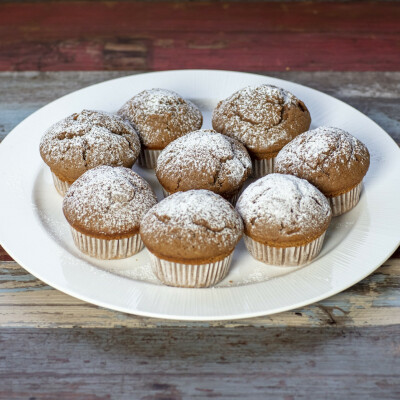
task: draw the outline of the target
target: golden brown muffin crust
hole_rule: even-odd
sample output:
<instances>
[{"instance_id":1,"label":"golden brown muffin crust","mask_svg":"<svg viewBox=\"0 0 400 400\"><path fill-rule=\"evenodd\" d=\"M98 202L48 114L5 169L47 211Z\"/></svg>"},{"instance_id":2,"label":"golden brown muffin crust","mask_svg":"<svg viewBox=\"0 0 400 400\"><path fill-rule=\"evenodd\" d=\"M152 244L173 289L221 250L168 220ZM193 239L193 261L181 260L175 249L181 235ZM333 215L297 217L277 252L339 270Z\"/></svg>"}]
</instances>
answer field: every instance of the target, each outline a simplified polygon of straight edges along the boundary
<instances>
[{"instance_id":1,"label":"golden brown muffin crust","mask_svg":"<svg viewBox=\"0 0 400 400\"><path fill-rule=\"evenodd\" d=\"M186 135L169 144L162 152L157 161L156 174L159 181L167 192L172 193L194 189L204 189L212 191L227 199L239 191L245 181L251 173L251 160L245 148L239 141L220 134L212 130L199 130Z\"/></svg>"},{"instance_id":2,"label":"golden brown muffin crust","mask_svg":"<svg viewBox=\"0 0 400 400\"><path fill-rule=\"evenodd\" d=\"M261 178L249 186L240 197L236 207L244 222L244 233L256 241L273 247L284 247L301 246L314 240L323 234L328 228L332 214L330 204L324 195L316 188L305 180L289 175L277 174L273 173Z\"/></svg>"},{"instance_id":3,"label":"golden brown muffin crust","mask_svg":"<svg viewBox=\"0 0 400 400\"><path fill-rule=\"evenodd\" d=\"M281 150L275 160L275 172L290 174L307 180L329 197L340 195L352 189L361 182L369 167L370 157L368 150L363 143L342 129L330 127L321 127L301 134Z\"/></svg>"},{"instance_id":4,"label":"golden brown muffin crust","mask_svg":"<svg viewBox=\"0 0 400 400\"><path fill-rule=\"evenodd\" d=\"M172 141L190 132L201 128L203 119L200 111L192 102L184 99L176 93L172 91L164 89L152 89L143 91L136 95L122 106L118 113L132 123L136 128L142 143L145 148L155 150L160 150L164 148Z\"/></svg>"},{"instance_id":5,"label":"golden brown muffin crust","mask_svg":"<svg viewBox=\"0 0 400 400\"><path fill-rule=\"evenodd\" d=\"M163 259L170 261L192 264L213 262L224 258L231 253L242 236L243 228L242 220L231 204L215 193L204 190L192 190L185 192L178 192L166 198L156 205L143 217L140 230L141 238L150 252Z\"/></svg>"},{"instance_id":6,"label":"golden brown muffin crust","mask_svg":"<svg viewBox=\"0 0 400 400\"><path fill-rule=\"evenodd\" d=\"M213 128L218 132L235 138L243 143L249 151L252 157L259 159L273 158L282 147L299 134L309 129L311 121L310 113L302 101L286 90L270 85L263 85L247 87L236 92L226 99L219 102L213 113L212 122Z\"/></svg>"},{"instance_id":7,"label":"golden brown muffin crust","mask_svg":"<svg viewBox=\"0 0 400 400\"><path fill-rule=\"evenodd\" d=\"M140 221L143 216L157 201L154 193L149 184L141 177L130 169L122 167L101 166L88 171L71 185L63 201L63 212L69 224L79 232L93 237L105 239L119 239L131 236L139 232Z\"/></svg>"},{"instance_id":8,"label":"golden brown muffin crust","mask_svg":"<svg viewBox=\"0 0 400 400\"><path fill-rule=\"evenodd\" d=\"M132 126L117 115L99 111L83 110L82 112L73 114L55 124L48 129L42 138L40 144L40 153L44 161L61 180L72 183L86 171L100 165L121 166L130 167L135 163L140 151L140 142L137 134Z\"/></svg>"}]
</instances>

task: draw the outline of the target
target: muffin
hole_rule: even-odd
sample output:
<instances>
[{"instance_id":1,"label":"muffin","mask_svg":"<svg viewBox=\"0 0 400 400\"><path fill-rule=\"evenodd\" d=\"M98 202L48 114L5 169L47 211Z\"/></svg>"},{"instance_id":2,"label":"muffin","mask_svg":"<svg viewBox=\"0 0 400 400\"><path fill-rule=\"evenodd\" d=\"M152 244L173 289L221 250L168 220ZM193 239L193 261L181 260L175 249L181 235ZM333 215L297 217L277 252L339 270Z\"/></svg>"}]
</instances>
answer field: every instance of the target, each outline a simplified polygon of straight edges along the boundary
<instances>
[{"instance_id":1,"label":"muffin","mask_svg":"<svg viewBox=\"0 0 400 400\"><path fill-rule=\"evenodd\" d=\"M42 137L40 144L40 153L45 163L49 166L52 173L54 185L59 193L64 196L70 185L85 172L92 168L102 165L132 167L138 157L140 150L140 141L133 127L119 116L100 111L84 110L79 113L75 113L51 126Z\"/></svg>"},{"instance_id":2,"label":"muffin","mask_svg":"<svg viewBox=\"0 0 400 400\"><path fill-rule=\"evenodd\" d=\"M245 145L253 161L253 177L259 178L273 171L275 157L281 148L301 133L308 130L311 122L310 114L304 103L288 91L271 85L264 84L243 88L224 100L219 102L213 113L212 120L212 125L215 130L221 133L237 139Z\"/></svg>"},{"instance_id":3,"label":"muffin","mask_svg":"<svg viewBox=\"0 0 400 400\"><path fill-rule=\"evenodd\" d=\"M284 266L302 265L309 262L317 256L321 250L325 234L331 220L331 208L327 199L318 189L305 180L293 176L272 173L258 180L249 186L240 197L236 207L244 222L244 236L246 247L253 257L265 263Z\"/></svg>"},{"instance_id":4,"label":"muffin","mask_svg":"<svg viewBox=\"0 0 400 400\"><path fill-rule=\"evenodd\" d=\"M202 124L202 115L200 111L192 102L185 100L176 93L172 91L163 89L153 89L140 92L127 102L123 106L118 112L122 116L131 122L135 127L140 137L142 148L139 159L139 163L146 168L155 168L157 159L161 151L172 141L190 132L201 128Z\"/></svg>"},{"instance_id":5,"label":"muffin","mask_svg":"<svg viewBox=\"0 0 400 400\"><path fill-rule=\"evenodd\" d=\"M283 148L276 158L275 168L276 172L294 175L307 180L318 188L329 200L332 208L333 216L338 216L352 209L359 202L362 185L362 181L369 167L370 157L368 150L363 143L342 129L330 127L319 127L319 128L303 133Z\"/></svg>"},{"instance_id":6,"label":"muffin","mask_svg":"<svg viewBox=\"0 0 400 400\"><path fill-rule=\"evenodd\" d=\"M251 173L251 160L245 148L239 141L220 134L212 130L200 130L189 133L169 144L161 153L157 161L156 172L157 177L164 190L165 196L180 191L187 191L193 189L202 189L209 190L220 195L229 201L235 202L245 181Z\"/></svg>"},{"instance_id":7,"label":"muffin","mask_svg":"<svg viewBox=\"0 0 400 400\"><path fill-rule=\"evenodd\" d=\"M208 287L214 285L224 278L228 272L234 249L243 234L243 224L240 217L231 204L215 193L205 190L191 190L184 192L178 192L167 197L147 212L141 222L140 233L143 241L149 251L152 265L156 276L166 285L182 287Z\"/></svg>"},{"instance_id":8,"label":"muffin","mask_svg":"<svg viewBox=\"0 0 400 400\"><path fill-rule=\"evenodd\" d=\"M140 221L144 214L157 202L154 192L146 181L130 169L123 167L100 166L86 172L72 184L63 200L63 210L65 217L70 225L75 245L83 252L93 257L103 259L118 259L128 257L140 251L144 247L139 234Z\"/></svg>"}]
</instances>

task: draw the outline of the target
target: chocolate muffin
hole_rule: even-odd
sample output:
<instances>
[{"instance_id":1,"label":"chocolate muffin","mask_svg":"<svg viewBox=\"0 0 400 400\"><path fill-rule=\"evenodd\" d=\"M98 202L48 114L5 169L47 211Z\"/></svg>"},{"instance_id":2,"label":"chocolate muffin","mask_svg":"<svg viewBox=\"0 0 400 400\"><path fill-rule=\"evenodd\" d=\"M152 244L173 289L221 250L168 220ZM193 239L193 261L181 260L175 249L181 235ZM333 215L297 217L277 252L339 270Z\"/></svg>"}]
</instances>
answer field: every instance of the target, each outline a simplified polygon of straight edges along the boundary
<instances>
[{"instance_id":1,"label":"chocolate muffin","mask_svg":"<svg viewBox=\"0 0 400 400\"><path fill-rule=\"evenodd\" d=\"M331 127L319 127L319 128L303 133L283 148L276 158L275 168L276 172L294 175L307 180L318 188L329 200L332 206L333 216L338 216L350 210L359 202L363 178L366 174L369 167L370 157L368 150L363 143L342 129Z\"/></svg>"},{"instance_id":2,"label":"chocolate muffin","mask_svg":"<svg viewBox=\"0 0 400 400\"><path fill-rule=\"evenodd\" d=\"M40 153L45 163L50 167L55 187L60 194L64 195L72 183L84 173L90 169L102 165L132 167L138 157L140 150L140 141L133 127L119 116L100 111L84 110L79 113L75 113L51 126L42 137L40 144Z\"/></svg>"},{"instance_id":3,"label":"chocolate muffin","mask_svg":"<svg viewBox=\"0 0 400 400\"><path fill-rule=\"evenodd\" d=\"M234 249L242 235L243 229L242 220L231 204L215 193L205 190L191 190L184 192L178 192L167 197L151 209L142 219L140 231L142 239L150 253L153 268L158 278L167 285L185 287L206 287L214 285L224 278L229 269Z\"/></svg>"},{"instance_id":4,"label":"chocolate muffin","mask_svg":"<svg viewBox=\"0 0 400 400\"><path fill-rule=\"evenodd\" d=\"M263 84L262 85L246 87L236 92L226 99L219 102L213 113L212 120L213 127L216 131L237 139L245 145L253 161L253 176L257 178L273 172L274 158L281 148L302 132L308 130L311 122L310 114L305 104L288 91L271 85Z\"/></svg>"},{"instance_id":5,"label":"chocolate muffin","mask_svg":"<svg viewBox=\"0 0 400 400\"><path fill-rule=\"evenodd\" d=\"M266 176L249 185L240 197L236 207L244 222L245 243L248 250L255 258L265 263L284 266L289 265L300 265L308 262L315 258L321 250L325 234L331 220L331 209L329 203L323 194L315 187L305 180L293 176L273 173Z\"/></svg>"},{"instance_id":6,"label":"chocolate muffin","mask_svg":"<svg viewBox=\"0 0 400 400\"><path fill-rule=\"evenodd\" d=\"M244 146L236 140L218 133L213 130L200 130L189 133L169 144L161 153L157 161L156 172L157 177L166 195L180 191L187 191L193 189L204 189L209 190L220 195L229 201L235 202L245 181L251 173L251 160Z\"/></svg>"},{"instance_id":7,"label":"chocolate muffin","mask_svg":"<svg viewBox=\"0 0 400 400\"><path fill-rule=\"evenodd\" d=\"M142 145L142 151L140 155L139 161L141 165L147 168L155 168L157 159L161 151L172 141L194 130L200 129L202 125L202 115L199 109L189 100L185 100L175 92L164 89L152 89L140 92L127 102L123 106L118 112L122 116L130 121L135 127L140 137Z\"/></svg>"},{"instance_id":8,"label":"chocolate muffin","mask_svg":"<svg viewBox=\"0 0 400 400\"><path fill-rule=\"evenodd\" d=\"M157 202L154 192L146 181L130 169L122 167L99 166L86 172L72 184L63 200L63 210L65 217L70 225L75 245L83 252L93 257L104 259L116 259L128 257L140 251L143 247L139 232L141 218Z\"/></svg>"}]
</instances>

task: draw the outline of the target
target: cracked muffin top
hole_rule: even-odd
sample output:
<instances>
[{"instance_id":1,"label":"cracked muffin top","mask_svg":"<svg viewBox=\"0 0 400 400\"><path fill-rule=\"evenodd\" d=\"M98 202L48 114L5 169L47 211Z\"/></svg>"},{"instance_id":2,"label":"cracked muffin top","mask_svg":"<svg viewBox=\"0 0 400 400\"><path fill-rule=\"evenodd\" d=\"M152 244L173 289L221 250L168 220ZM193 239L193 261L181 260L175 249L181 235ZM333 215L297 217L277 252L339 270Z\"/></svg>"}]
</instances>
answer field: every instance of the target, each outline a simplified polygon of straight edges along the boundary
<instances>
[{"instance_id":1,"label":"cracked muffin top","mask_svg":"<svg viewBox=\"0 0 400 400\"><path fill-rule=\"evenodd\" d=\"M203 121L201 112L193 103L188 100L183 99L180 95L172 91L164 89L153 89L143 91L136 95L122 106L118 113L132 123L136 129L140 137L142 145L147 149L160 150L164 148L172 141L194 130L200 129Z\"/></svg>"},{"instance_id":2,"label":"cracked muffin top","mask_svg":"<svg viewBox=\"0 0 400 400\"><path fill-rule=\"evenodd\" d=\"M135 163L140 151L140 141L133 127L119 116L100 111L84 110L82 112L73 114L51 126L42 137L40 144L40 153L44 161L61 180L71 183L89 169L102 165L131 167Z\"/></svg>"},{"instance_id":3,"label":"cracked muffin top","mask_svg":"<svg viewBox=\"0 0 400 400\"><path fill-rule=\"evenodd\" d=\"M63 200L63 212L70 225L79 232L94 237L105 239L119 239L131 236L138 233L141 219L148 210L157 203L155 195L149 184L141 177L130 169L123 167L100 166L86 172L72 184Z\"/></svg>"},{"instance_id":4,"label":"cracked muffin top","mask_svg":"<svg viewBox=\"0 0 400 400\"><path fill-rule=\"evenodd\" d=\"M275 172L294 175L307 180L329 197L340 195L352 189L361 182L369 167L370 157L368 150L363 143L342 129L331 127L321 127L301 134L281 150L275 160Z\"/></svg>"},{"instance_id":5,"label":"cracked muffin top","mask_svg":"<svg viewBox=\"0 0 400 400\"><path fill-rule=\"evenodd\" d=\"M305 180L293 176L273 173L266 176L249 185L238 200L236 208L243 219L245 234L257 242L276 247L284 247L301 246L314 240L323 234L328 228L332 214L330 204L324 195L315 187Z\"/></svg>"},{"instance_id":6,"label":"cracked muffin top","mask_svg":"<svg viewBox=\"0 0 400 400\"><path fill-rule=\"evenodd\" d=\"M192 190L184 192L178 192L164 199L150 210L142 219L140 230L141 237L148 250L159 258L170 261L191 264L214 262L223 259L231 253L242 236L243 228L242 220L231 204L215 193L205 190Z\"/></svg>"},{"instance_id":7,"label":"cracked muffin top","mask_svg":"<svg viewBox=\"0 0 400 400\"><path fill-rule=\"evenodd\" d=\"M311 121L310 113L302 101L286 90L271 85L264 84L246 87L236 92L226 99L219 102L213 113L212 120L213 128L218 132L237 139L243 143L254 158L262 159L275 157L279 150L299 134L309 129Z\"/></svg>"},{"instance_id":8,"label":"cracked muffin top","mask_svg":"<svg viewBox=\"0 0 400 400\"><path fill-rule=\"evenodd\" d=\"M251 160L244 146L236 140L220 134L212 130L200 130L189 133L169 144L161 153L157 161L156 174L160 183L168 193L172 193L194 189L204 189L212 191L228 199L239 191L245 181L251 173Z\"/></svg>"}]
</instances>

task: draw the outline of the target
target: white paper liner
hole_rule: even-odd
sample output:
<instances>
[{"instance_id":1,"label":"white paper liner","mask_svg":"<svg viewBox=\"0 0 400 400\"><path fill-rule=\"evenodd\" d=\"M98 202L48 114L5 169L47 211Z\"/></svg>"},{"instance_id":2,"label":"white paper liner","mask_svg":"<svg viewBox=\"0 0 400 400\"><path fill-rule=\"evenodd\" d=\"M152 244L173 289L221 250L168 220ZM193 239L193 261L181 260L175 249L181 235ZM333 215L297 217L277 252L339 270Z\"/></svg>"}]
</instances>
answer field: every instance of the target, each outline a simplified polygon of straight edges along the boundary
<instances>
[{"instance_id":1,"label":"white paper liner","mask_svg":"<svg viewBox=\"0 0 400 400\"><path fill-rule=\"evenodd\" d=\"M223 279L228 273L232 258L232 253L222 260L212 263L196 265L177 263L161 259L149 252L154 273L160 281L169 286L196 288L203 288L213 286Z\"/></svg>"},{"instance_id":2,"label":"white paper liner","mask_svg":"<svg viewBox=\"0 0 400 400\"><path fill-rule=\"evenodd\" d=\"M162 189L162 190L164 198L168 197L171 193L165 190L163 186Z\"/></svg>"},{"instance_id":3,"label":"white paper liner","mask_svg":"<svg viewBox=\"0 0 400 400\"><path fill-rule=\"evenodd\" d=\"M157 160L162 150L156 150L144 149L143 146L140 152L138 161L141 166L145 168L154 169L156 166Z\"/></svg>"},{"instance_id":4,"label":"white paper liner","mask_svg":"<svg viewBox=\"0 0 400 400\"><path fill-rule=\"evenodd\" d=\"M57 191L60 195L64 197L66 193L71 185L67 182L60 179L52 172L52 176L54 185Z\"/></svg>"},{"instance_id":5,"label":"white paper liner","mask_svg":"<svg viewBox=\"0 0 400 400\"><path fill-rule=\"evenodd\" d=\"M228 201L234 206L235 206L238 199L240 195L242 190L239 190L237 193L229 198L225 199ZM172 194L171 193L167 191L162 187L162 190L164 197L165 198Z\"/></svg>"},{"instance_id":6,"label":"white paper liner","mask_svg":"<svg viewBox=\"0 0 400 400\"><path fill-rule=\"evenodd\" d=\"M243 190L239 190L239 191L228 199L227 200L234 206L235 206L238 199L242 191Z\"/></svg>"},{"instance_id":7,"label":"white paper liner","mask_svg":"<svg viewBox=\"0 0 400 400\"><path fill-rule=\"evenodd\" d=\"M252 159L252 177L257 179L274 172L274 162L275 158L270 158L268 159Z\"/></svg>"},{"instance_id":8,"label":"white paper liner","mask_svg":"<svg viewBox=\"0 0 400 400\"><path fill-rule=\"evenodd\" d=\"M332 209L332 215L333 217L341 215L355 207L359 201L362 187L362 182L349 191L340 195L334 197L328 198Z\"/></svg>"},{"instance_id":9,"label":"white paper liner","mask_svg":"<svg viewBox=\"0 0 400 400\"><path fill-rule=\"evenodd\" d=\"M244 239L247 249L254 258L267 264L282 266L292 266L301 265L309 262L317 256L321 250L325 235L325 231L322 235L313 241L305 245L292 247L280 248L269 246L256 241L244 234Z\"/></svg>"},{"instance_id":10,"label":"white paper liner","mask_svg":"<svg viewBox=\"0 0 400 400\"><path fill-rule=\"evenodd\" d=\"M71 227L72 234L75 245L84 253L96 258L103 259L120 259L129 257L137 253L143 249L144 245L138 233L130 237L121 239L100 239L83 234Z\"/></svg>"}]
</instances>

